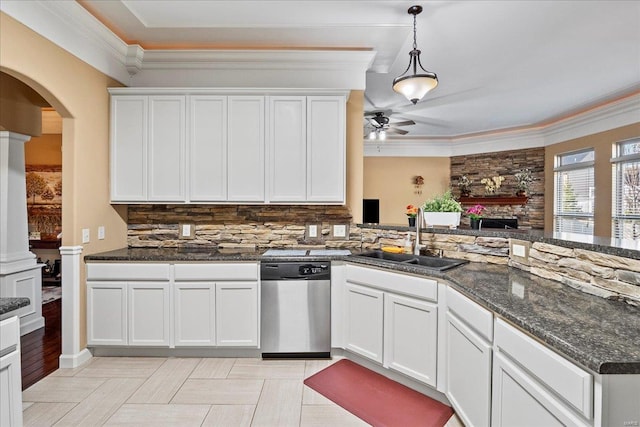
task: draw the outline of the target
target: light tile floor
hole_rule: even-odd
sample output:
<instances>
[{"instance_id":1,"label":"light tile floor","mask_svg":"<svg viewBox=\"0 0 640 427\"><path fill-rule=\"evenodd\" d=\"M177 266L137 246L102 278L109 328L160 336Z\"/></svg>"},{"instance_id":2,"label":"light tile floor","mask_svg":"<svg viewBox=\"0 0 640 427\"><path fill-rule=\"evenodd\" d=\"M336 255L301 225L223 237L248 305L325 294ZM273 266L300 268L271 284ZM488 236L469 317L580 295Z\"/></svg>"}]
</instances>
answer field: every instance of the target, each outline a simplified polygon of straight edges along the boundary
<instances>
[{"instance_id":1,"label":"light tile floor","mask_svg":"<svg viewBox=\"0 0 640 427\"><path fill-rule=\"evenodd\" d=\"M149 425L156 426L264 426L275 427L298 426L367 426L364 422L303 384L303 379L328 366L336 360L278 360L210 358L152 358L96 357L82 367L71 369L60 369L23 392L24 426L35 426ZM448 422L447 427L463 427L455 416Z\"/></svg>"}]
</instances>

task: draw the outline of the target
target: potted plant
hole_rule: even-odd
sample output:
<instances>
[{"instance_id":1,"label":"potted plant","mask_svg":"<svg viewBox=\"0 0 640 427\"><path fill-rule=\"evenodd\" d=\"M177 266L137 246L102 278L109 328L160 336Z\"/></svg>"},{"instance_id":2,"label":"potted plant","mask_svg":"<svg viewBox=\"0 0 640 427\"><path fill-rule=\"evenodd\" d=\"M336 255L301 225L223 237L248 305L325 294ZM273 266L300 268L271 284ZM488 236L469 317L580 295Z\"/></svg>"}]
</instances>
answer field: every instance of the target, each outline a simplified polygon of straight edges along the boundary
<instances>
[{"instance_id":1,"label":"potted plant","mask_svg":"<svg viewBox=\"0 0 640 427\"><path fill-rule=\"evenodd\" d=\"M516 186L517 190L516 195L519 196L526 196L528 190L530 185L533 180L532 172L527 168L521 170L514 174L516 181Z\"/></svg>"},{"instance_id":2,"label":"potted plant","mask_svg":"<svg viewBox=\"0 0 640 427\"><path fill-rule=\"evenodd\" d=\"M502 183L505 179L505 177L499 175L489 178L485 178L481 180L481 183L485 185L485 191L487 195L494 195L499 188L500 188Z\"/></svg>"},{"instance_id":3,"label":"potted plant","mask_svg":"<svg viewBox=\"0 0 640 427\"><path fill-rule=\"evenodd\" d=\"M410 227L415 227L416 223L416 217L418 212L418 208L411 204L410 204L406 206L406 213Z\"/></svg>"},{"instance_id":4,"label":"potted plant","mask_svg":"<svg viewBox=\"0 0 640 427\"><path fill-rule=\"evenodd\" d=\"M477 204L467 209L465 213L469 216L470 220L470 225L472 229L480 229L480 222L486 207L479 204Z\"/></svg>"},{"instance_id":5,"label":"potted plant","mask_svg":"<svg viewBox=\"0 0 640 427\"><path fill-rule=\"evenodd\" d=\"M430 227L437 225L448 226L451 228L457 228L460 222L461 213L463 209L460 203L454 199L450 190L447 190L444 194L435 197L426 201L423 206L425 226Z\"/></svg>"}]
</instances>

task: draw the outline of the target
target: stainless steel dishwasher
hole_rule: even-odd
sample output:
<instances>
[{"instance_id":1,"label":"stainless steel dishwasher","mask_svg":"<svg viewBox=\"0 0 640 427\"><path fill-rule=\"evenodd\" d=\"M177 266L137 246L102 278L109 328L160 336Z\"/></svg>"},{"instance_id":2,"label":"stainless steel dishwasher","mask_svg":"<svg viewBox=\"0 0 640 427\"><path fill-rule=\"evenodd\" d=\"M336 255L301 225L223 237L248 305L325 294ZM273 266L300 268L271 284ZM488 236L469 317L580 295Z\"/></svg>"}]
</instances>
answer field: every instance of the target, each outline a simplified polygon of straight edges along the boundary
<instances>
[{"instance_id":1,"label":"stainless steel dishwasher","mask_svg":"<svg viewBox=\"0 0 640 427\"><path fill-rule=\"evenodd\" d=\"M261 267L261 349L263 358L325 358L330 357L331 344L330 333L330 262L262 262Z\"/></svg>"}]
</instances>

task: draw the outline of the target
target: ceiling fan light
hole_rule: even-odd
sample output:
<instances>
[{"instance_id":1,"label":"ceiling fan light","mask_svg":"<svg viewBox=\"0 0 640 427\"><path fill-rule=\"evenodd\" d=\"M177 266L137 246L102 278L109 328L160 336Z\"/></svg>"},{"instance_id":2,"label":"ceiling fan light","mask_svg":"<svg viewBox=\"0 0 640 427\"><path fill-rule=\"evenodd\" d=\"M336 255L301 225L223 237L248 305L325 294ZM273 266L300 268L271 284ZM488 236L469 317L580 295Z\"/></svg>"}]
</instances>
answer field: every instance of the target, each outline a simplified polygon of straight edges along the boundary
<instances>
[{"instance_id":1,"label":"ceiling fan light","mask_svg":"<svg viewBox=\"0 0 640 427\"><path fill-rule=\"evenodd\" d=\"M379 132L379 139L382 140L386 140L386 132L383 130Z\"/></svg>"},{"instance_id":2,"label":"ceiling fan light","mask_svg":"<svg viewBox=\"0 0 640 427\"><path fill-rule=\"evenodd\" d=\"M370 140L374 140L376 137L376 133L375 131L371 131L369 134L368 139Z\"/></svg>"}]
</instances>

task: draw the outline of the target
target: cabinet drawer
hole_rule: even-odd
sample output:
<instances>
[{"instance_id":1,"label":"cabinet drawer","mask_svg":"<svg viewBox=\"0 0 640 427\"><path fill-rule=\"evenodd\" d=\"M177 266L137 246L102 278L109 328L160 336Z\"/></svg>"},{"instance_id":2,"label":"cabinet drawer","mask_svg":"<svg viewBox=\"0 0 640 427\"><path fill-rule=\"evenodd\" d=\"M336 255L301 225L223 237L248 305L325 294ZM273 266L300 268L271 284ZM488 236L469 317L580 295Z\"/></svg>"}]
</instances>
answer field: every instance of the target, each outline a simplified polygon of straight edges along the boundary
<instances>
[{"instance_id":1,"label":"cabinet drawer","mask_svg":"<svg viewBox=\"0 0 640 427\"><path fill-rule=\"evenodd\" d=\"M588 419L592 419L593 383L592 375L537 342L500 319L496 319L495 326L495 344L501 352L504 352L551 390L564 399Z\"/></svg>"},{"instance_id":2,"label":"cabinet drawer","mask_svg":"<svg viewBox=\"0 0 640 427\"><path fill-rule=\"evenodd\" d=\"M19 326L19 321L17 316L16 316L0 321L0 355L3 355L12 351L14 351L17 346L19 339L20 335Z\"/></svg>"},{"instance_id":3,"label":"cabinet drawer","mask_svg":"<svg viewBox=\"0 0 640 427\"><path fill-rule=\"evenodd\" d=\"M421 277L404 274L393 273L372 268L368 268L351 265L346 265L346 279L350 282L378 288L380 289L433 301L437 301L437 281Z\"/></svg>"},{"instance_id":4,"label":"cabinet drawer","mask_svg":"<svg viewBox=\"0 0 640 427\"><path fill-rule=\"evenodd\" d=\"M493 316L491 312L483 308L451 287L447 287L446 293L447 309L456 314L457 317L461 319L472 329L490 342L493 340Z\"/></svg>"},{"instance_id":5,"label":"cabinet drawer","mask_svg":"<svg viewBox=\"0 0 640 427\"><path fill-rule=\"evenodd\" d=\"M202 264L175 264L175 280L258 280L258 263L204 263Z\"/></svg>"},{"instance_id":6,"label":"cabinet drawer","mask_svg":"<svg viewBox=\"0 0 640 427\"><path fill-rule=\"evenodd\" d=\"M170 280L170 264L142 263L87 263L87 280Z\"/></svg>"}]
</instances>

